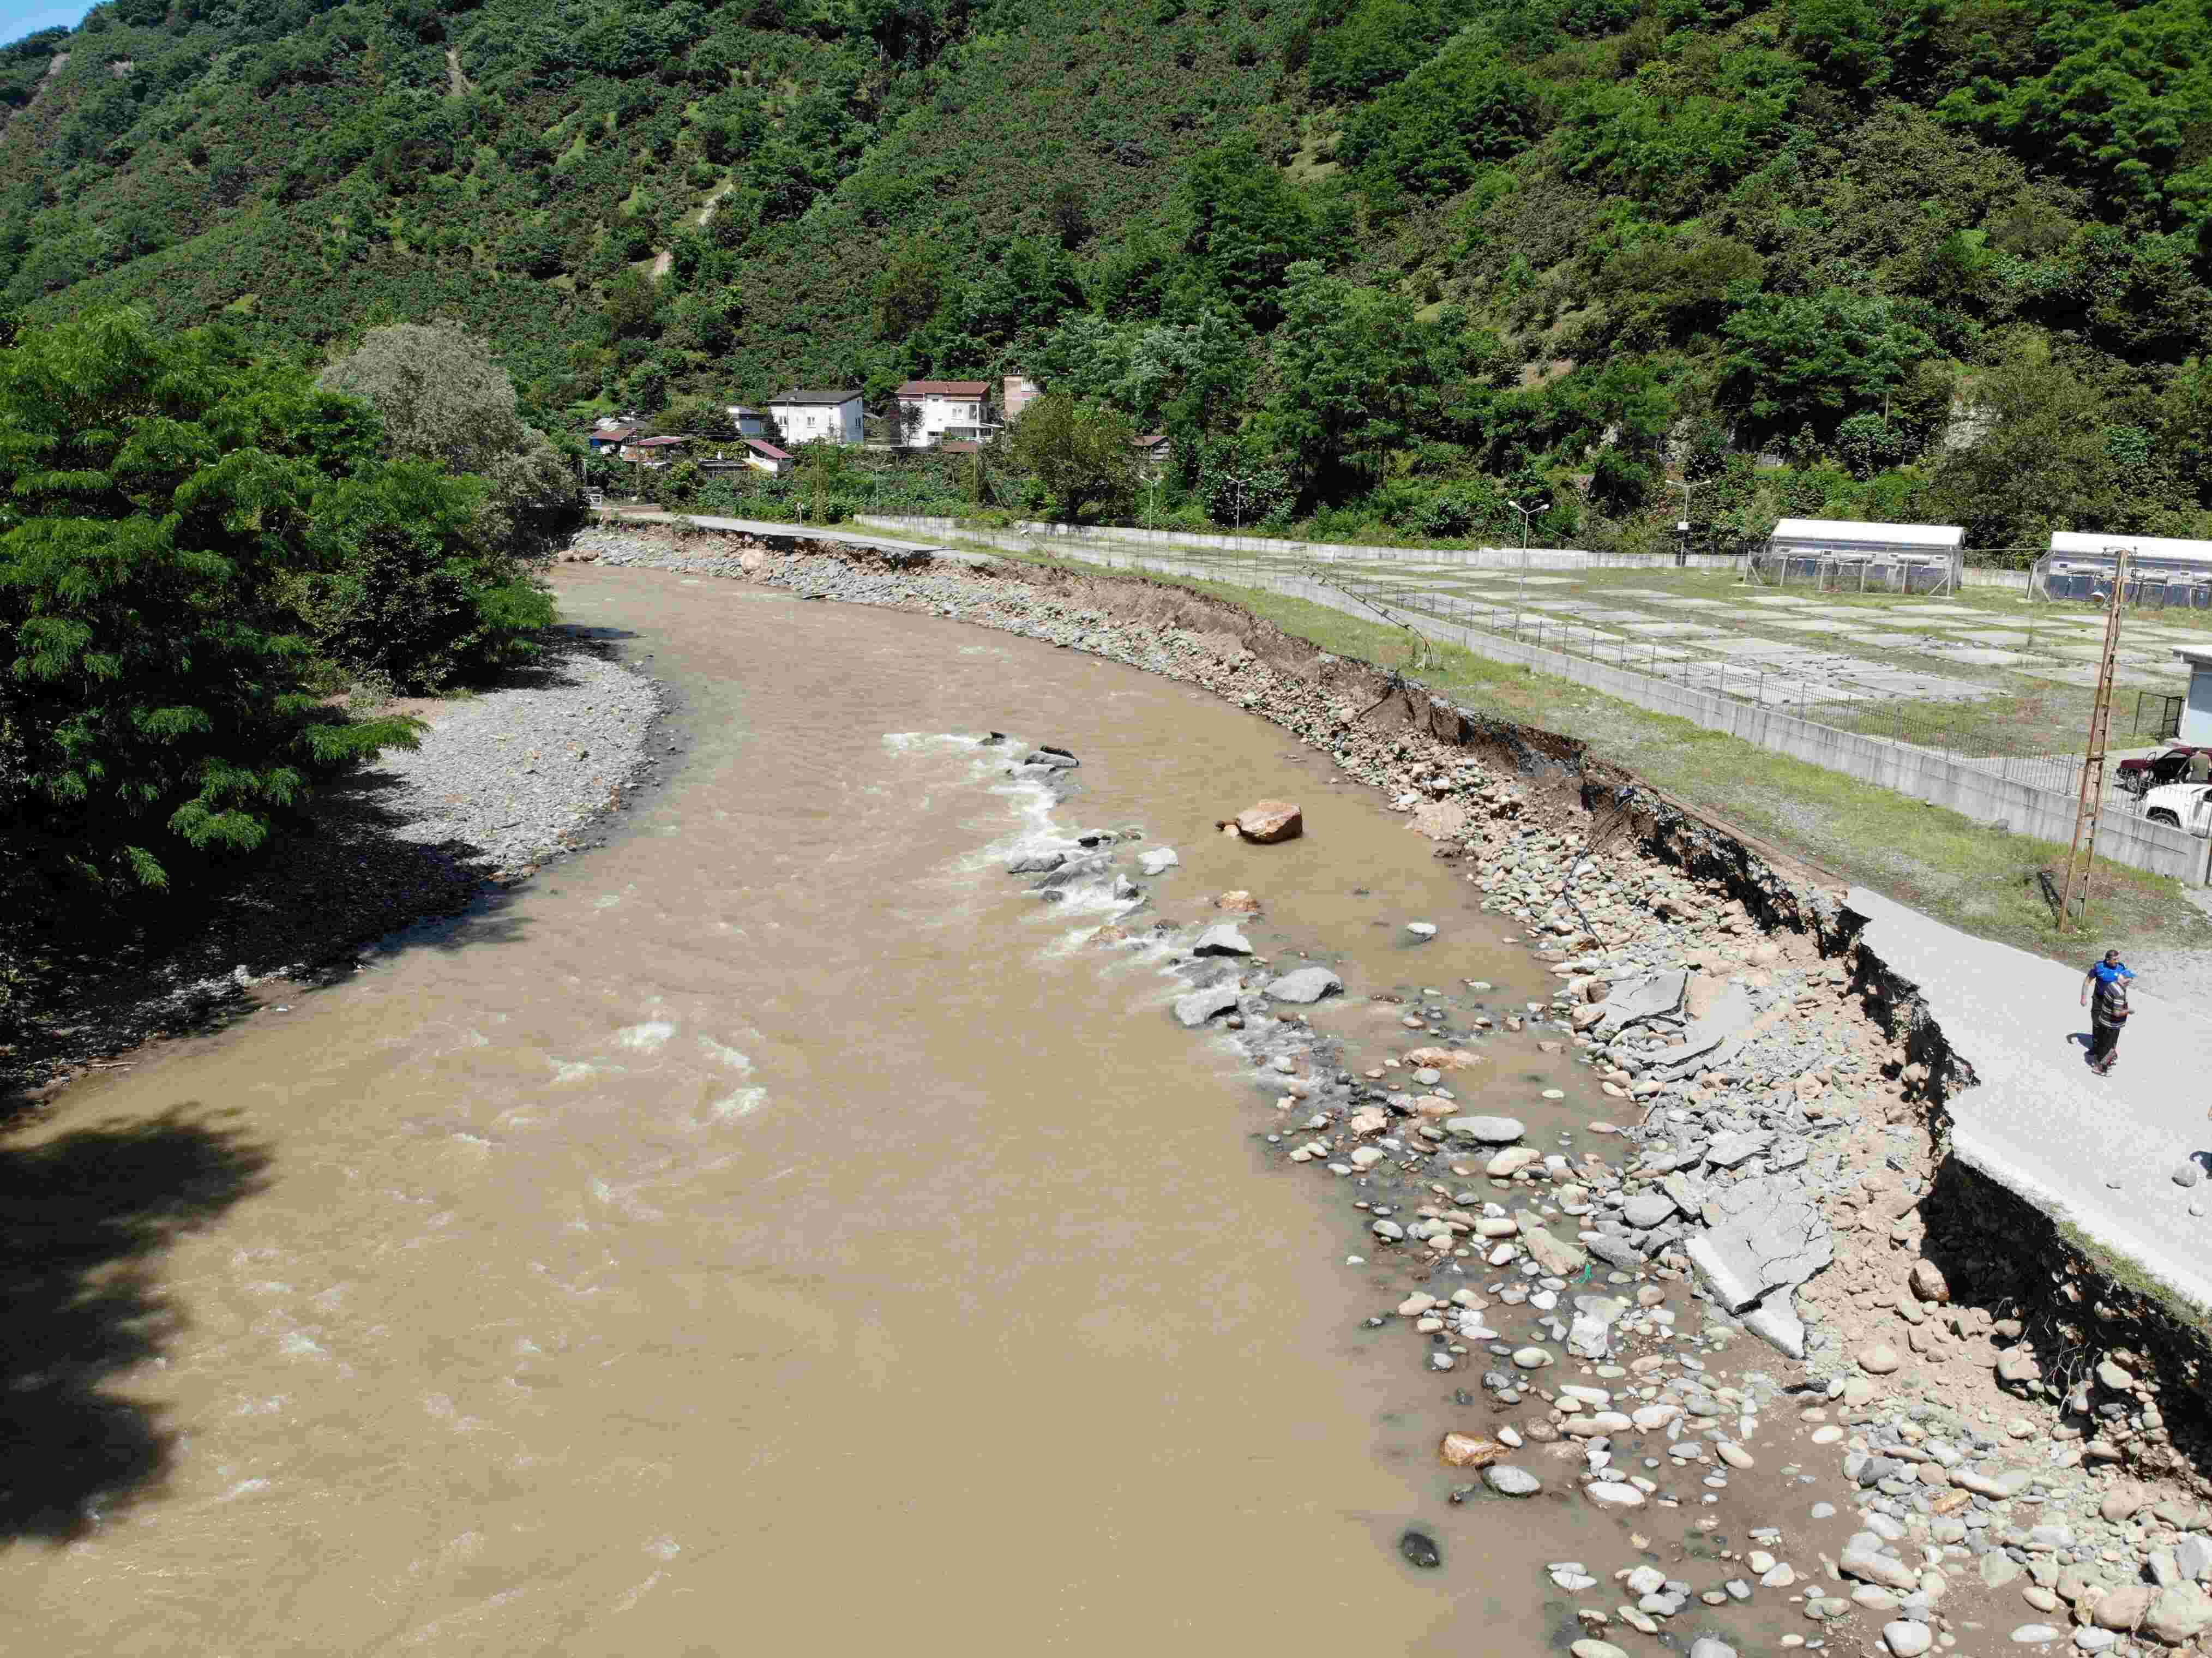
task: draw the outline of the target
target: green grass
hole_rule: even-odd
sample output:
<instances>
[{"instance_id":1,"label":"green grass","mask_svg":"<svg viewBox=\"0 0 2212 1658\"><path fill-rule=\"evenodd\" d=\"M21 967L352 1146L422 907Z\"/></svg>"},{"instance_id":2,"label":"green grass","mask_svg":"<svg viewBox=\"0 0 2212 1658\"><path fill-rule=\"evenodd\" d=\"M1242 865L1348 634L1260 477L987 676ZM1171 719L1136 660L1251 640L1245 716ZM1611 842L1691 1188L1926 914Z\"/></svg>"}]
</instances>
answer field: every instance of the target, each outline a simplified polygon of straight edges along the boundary
<instances>
[{"instance_id":1,"label":"green grass","mask_svg":"<svg viewBox=\"0 0 2212 1658\"><path fill-rule=\"evenodd\" d=\"M1595 756L1622 767L1683 804L1719 816L1847 880L1869 885L1961 930L2063 960L2078 953L2078 938L2057 934L2035 878L2038 871L2063 869L2066 847L1975 823L1963 816L1668 716L1649 712L1565 681L1428 641L1419 677L1431 688L1468 707L1580 739ZM2133 948L2212 945L2212 921L2188 901L2179 882L2097 860L2091 911L2099 932ZM1410 667L1413 647L1407 632L1257 587L1153 574L1151 579L1219 597L1336 653L1391 667ZM1095 576L1098 567L1078 561L975 543L973 550Z\"/></svg>"}]
</instances>

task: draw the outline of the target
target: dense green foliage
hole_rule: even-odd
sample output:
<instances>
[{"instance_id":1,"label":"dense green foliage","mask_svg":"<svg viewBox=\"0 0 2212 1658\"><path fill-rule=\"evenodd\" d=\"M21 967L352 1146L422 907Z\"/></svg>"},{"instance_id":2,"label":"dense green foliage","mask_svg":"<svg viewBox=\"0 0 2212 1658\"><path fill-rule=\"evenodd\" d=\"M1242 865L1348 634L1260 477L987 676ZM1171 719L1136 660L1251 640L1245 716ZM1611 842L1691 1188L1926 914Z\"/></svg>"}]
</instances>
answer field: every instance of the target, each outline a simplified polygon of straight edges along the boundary
<instances>
[{"instance_id":1,"label":"dense green foliage","mask_svg":"<svg viewBox=\"0 0 2212 1658\"><path fill-rule=\"evenodd\" d=\"M0 356L0 810L10 866L69 870L97 890L162 889L259 847L304 805L314 785L394 744L412 745L413 720L351 718L328 702L333 680L365 677L399 689L428 689L512 658L552 616L547 597L506 550L482 539L487 481L421 459L385 459L391 445L374 404L321 387L300 367L258 359L220 329L165 337L132 311L24 331Z\"/></svg>"},{"instance_id":2,"label":"dense green foliage","mask_svg":"<svg viewBox=\"0 0 2212 1658\"><path fill-rule=\"evenodd\" d=\"M401 325L371 330L357 349L331 363L317 380L322 388L365 401L376 410L385 432L382 453L387 459L422 461L450 476L473 477L481 483L467 530L471 538L486 551L520 555L537 550L556 532L568 526L576 491L568 465L546 434L521 420L512 381L480 339L449 324L430 325Z\"/></svg>"},{"instance_id":3,"label":"dense green foliage","mask_svg":"<svg viewBox=\"0 0 2212 1658\"><path fill-rule=\"evenodd\" d=\"M874 406L904 377L1030 369L1056 391L1175 439L1176 468L1141 511L1304 516L1312 534L1504 535L1515 491L1547 491L1549 533L1650 544L1678 511L1665 479L1705 477L1696 508L1727 534L1755 534L1780 513L1950 518L1982 545L2034 545L2051 526L2203 533L2212 499L2203 357L2212 314L2212 12L2192 0L905 0L897 7L830 0L326 4L320 0L109 0L81 28L0 50L0 301L57 315L125 297L177 322L227 315L254 340L319 355L389 323L463 319L522 382L525 414L759 399L787 383L864 385ZM1018 507L1041 488L1000 463L975 492Z\"/></svg>"},{"instance_id":4,"label":"dense green foliage","mask_svg":"<svg viewBox=\"0 0 2212 1658\"><path fill-rule=\"evenodd\" d=\"M267 837L275 817L301 804L311 781L412 735L406 721L349 720L327 711L305 686L312 647L274 597L286 573L304 561L316 494L368 460L357 408L319 392L297 371L258 369L207 337L165 345L126 313L74 327L34 331L0 356L0 804L11 829L96 881L167 886L173 861L253 850Z\"/></svg>"}]
</instances>

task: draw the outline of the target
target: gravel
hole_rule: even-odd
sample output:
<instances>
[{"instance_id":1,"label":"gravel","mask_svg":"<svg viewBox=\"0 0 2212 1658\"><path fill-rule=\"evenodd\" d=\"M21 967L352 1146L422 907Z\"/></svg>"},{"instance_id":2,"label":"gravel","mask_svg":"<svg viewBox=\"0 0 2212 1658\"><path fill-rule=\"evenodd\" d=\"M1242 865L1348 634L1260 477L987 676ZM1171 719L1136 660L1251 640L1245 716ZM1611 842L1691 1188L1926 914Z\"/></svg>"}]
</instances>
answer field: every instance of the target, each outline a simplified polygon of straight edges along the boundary
<instances>
[{"instance_id":1,"label":"gravel","mask_svg":"<svg viewBox=\"0 0 2212 1658\"><path fill-rule=\"evenodd\" d=\"M392 830L398 840L448 849L499 876L517 872L568 849L647 763L647 747L662 705L657 683L573 641L565 641L523 680L462 701L441 706L420 750L386 752L375 769L394 781L382 805L398 819Z\"/></svg>"}]
</instances>

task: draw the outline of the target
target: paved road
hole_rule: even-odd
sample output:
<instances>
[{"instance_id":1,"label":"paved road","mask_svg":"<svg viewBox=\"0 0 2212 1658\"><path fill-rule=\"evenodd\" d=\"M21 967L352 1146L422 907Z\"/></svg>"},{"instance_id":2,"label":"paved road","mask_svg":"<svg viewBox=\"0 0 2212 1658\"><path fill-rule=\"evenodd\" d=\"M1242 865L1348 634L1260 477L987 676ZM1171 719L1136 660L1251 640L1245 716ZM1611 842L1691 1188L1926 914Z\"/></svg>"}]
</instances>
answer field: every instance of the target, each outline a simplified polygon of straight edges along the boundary
<instances>
[{"instance_id":1,"label":"paved road","mask_svg":"<svg viewBox=\"0 0 2212 1658\"><path fill-rule=\"evenodd\" d=\"M1953 1100L1954 1155L2118 1252L2138 1260L2194 1302L2212 1309L2212 1214L2191 1216L2192 1199L2212 1210L2212 1175L2187 1189L2174 1183L2171 1173L2198 1154L2212 1152L2212 1021L2192 1007L2163 998L2148 975L2131 987L2132 1012L2112 1075L2100 1079L2087 1070L2083 1048L2069 1038L2089 1032L2088 1013L2079 1005L2081 978L2105 941L2086 938L2075 968L1958 932L1864 888L1852 888L1847 903L1869 919L1863 942L1895 970L1918 984L1944 1034L1981 1080Z\"/></svg>"},{"instance_id":2,"label":"paved road","mask_svg":"<svg viewBox=\"0 0 2212 1658\"><path fill-rule=\"evenodd\" d=\"M624 523L688 524L702 528L743 533L774 544L788 544L800 539L830 542L879 552L927 552L939 559L974 565L996 562L988 555L929 544L926 542L857 532L835 526L823 527L783 522L751 520L709 515L680 515L655 512L635 512L610 507L597 509L601 527L617 527Z\"/></svg>"}]
</instances>

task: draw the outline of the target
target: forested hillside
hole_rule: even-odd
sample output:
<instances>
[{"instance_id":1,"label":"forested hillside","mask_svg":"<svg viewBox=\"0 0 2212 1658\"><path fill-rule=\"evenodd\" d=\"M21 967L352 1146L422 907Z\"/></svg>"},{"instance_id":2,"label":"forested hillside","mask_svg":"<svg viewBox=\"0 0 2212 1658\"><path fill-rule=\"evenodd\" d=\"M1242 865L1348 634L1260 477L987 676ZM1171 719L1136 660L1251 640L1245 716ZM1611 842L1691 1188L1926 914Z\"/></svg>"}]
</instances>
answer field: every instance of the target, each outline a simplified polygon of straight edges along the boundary
<instances>
[{"instance_id":1,"label":"forested hillside","mask_svg":"<svg viewBox=\"0 0 2212 1658\"><path fill-rule=\"evenodd\" d=\"M763 397L779 384L996 373L1013 364L1177 441L1166 510L1434 537L1502 532L1512 489L1547 489L1558 531L1636 544L1678 513L1666 471L1699 483L1695 516L1747 533L1785 511L1951 519L1980 547L2035 544L2051 525L2202 534L2212 501L2212 17L2199 0L768 0L318 6L313 0L111 0L74 33L39 35L0 52L0 303L46 317L128 301L179 325L226 315L264 345L319 359L376 324L451 315L488 337L538 410Z\"/></svg>"}]
</instances>

